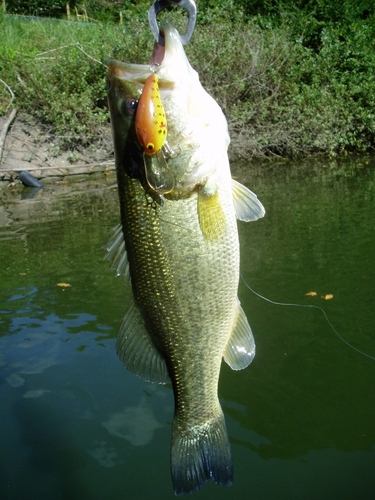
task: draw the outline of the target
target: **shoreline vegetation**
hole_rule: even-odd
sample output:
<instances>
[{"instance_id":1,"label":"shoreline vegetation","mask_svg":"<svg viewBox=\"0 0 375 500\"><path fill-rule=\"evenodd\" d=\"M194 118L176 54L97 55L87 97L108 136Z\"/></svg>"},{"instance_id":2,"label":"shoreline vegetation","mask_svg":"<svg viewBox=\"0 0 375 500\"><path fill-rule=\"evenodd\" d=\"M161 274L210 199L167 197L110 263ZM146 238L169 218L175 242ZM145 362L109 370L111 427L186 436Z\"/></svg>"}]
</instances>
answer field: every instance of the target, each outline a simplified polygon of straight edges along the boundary
<instances>
[{"instance_id":1,"label":"shoreline vegetation","mask_svg":"<svg viewBox=\"0 0 375 500\"><path fill-rule=\"evenodd\" d=\"M301 0L289 1L224 0L219 3L206 0L198 1L198 20L194 35L186 51L192 65L197 71L204 87L218 101L227 117L231 137L230 158L283 158L294 159L316 154L335 156L353 152L373 151L375 144L375 7L372 1ZM65 151L94 146L109 128L109 115L107 105L107 59L114 58L135 63L146 63L152 50L153 42L146 15L152 1L122 2L85 2L87 18L82 21L58 22L54 19L12 16L8 14L25 14L20 1L7 2L7 13L0 12L0 116L7 117L15 107L28 113L47 127L53 139L54 150L49 153L58 155ZM186 20L180 9L174 8L161 14L161 20L169 20L183 33ZM35 0L33 13L39 14Z\"/></svg>"}]
</instances>

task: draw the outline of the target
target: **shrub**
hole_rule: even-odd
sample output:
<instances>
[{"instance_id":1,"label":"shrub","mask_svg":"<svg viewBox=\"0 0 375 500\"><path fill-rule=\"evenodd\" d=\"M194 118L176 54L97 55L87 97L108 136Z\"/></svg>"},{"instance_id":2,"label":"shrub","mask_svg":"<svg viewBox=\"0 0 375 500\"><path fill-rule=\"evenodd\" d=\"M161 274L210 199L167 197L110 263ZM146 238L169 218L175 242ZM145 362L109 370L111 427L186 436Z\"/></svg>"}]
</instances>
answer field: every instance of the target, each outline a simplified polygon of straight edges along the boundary
<instances>
[{"instance_id":1,"label":"shrub","mask_svg":"<svg viewBox=\"0 0 375 500\"><path fill-rule=\"evenodd\" d=\"M366 150L375 145L375 14L369 10L365 17L360 3L350 11L348 0L344 0L334 13L328 14L328 0L321 0L319 10L316 2L296 2L302 9L285 8L286 3L268 2L272 9L262 17L249 15L249 2L225 0L220 4L202 0L196 31L186 50L191 63L199 72L203 85L218 101L227 116L232 139L231 154L240 157L276 155L294 157L322 152L334 155L347 150ZM136 8L124 11L123 25L114 24L23 21L6 17L0 20L0 66L1 78L14 92L16 105L31 112L47 123L73 148L76 142L90 143L100 132L102 125L108 122L106 95L107 80L106 63L110 56L135 63L147 63L154 42L147 23L148 2L139 2ZM181 15L181 9L172 9L162 15L183 31L186 18ZM0 113L5 113L11 97L5 86L0 86ZM311 5L316 10L312 17Z\"/></svg>"}]
</instances>

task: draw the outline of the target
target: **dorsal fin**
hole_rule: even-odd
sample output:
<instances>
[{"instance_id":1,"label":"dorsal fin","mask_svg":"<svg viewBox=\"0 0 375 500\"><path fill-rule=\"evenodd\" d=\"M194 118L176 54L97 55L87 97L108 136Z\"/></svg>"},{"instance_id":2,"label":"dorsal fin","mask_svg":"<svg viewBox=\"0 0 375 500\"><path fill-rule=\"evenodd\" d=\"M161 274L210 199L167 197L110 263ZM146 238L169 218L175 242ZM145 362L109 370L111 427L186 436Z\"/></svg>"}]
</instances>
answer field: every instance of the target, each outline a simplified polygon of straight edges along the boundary
<instances>
[{"instance_id":1,"label":"dorsal fin","mask_svg":"<svg viewBox=\"0 0 375 500\"><path fill-rule=\"evenodd\" d=\"M265 215L265 210L262 204L258 199L256 195L245 186L236 181L237 180L232 179L232 189L233 201L235 209L237 219L248 222L249 221L254 221L261 218Z\"/></svg>"},{"instance_id":2,"label":"dorsal fin","mask_svg":"<svg viewBox=\"0 0 375 500\"><path fill-rule=\"evenodd\" d=\"M254 357L256 348L254 339L251 328L247 320L245 313L238 302L238 316L231 335L227 343L223 356L226 363L234 370L239 370L245 368L250 364Z\"/></svg>"},{"instance_id":3,"label":"dorsal fin","mask_svg":"<svg viewBox=\"0 0 375 500\"><path fill-rule=\"evenodd\" d=\"M147 331L141 314L132 297L130 305L121 325L118 335L116 347L118 357L128 370L134 374L147 381L163 384L167 383L169 379L166 363L164 359L153 343Z\"/></svg>"},{"instance_id":4,"label":"dorsal fin","mask_svg":"<svg viewBox=\"0 0 375 500\"><path fill-rule=\"evenodd\" d=\"M111 260L111 269L116 270L117 276L124 275L127 281L129 281L130 277L128 261L126 251L124 238L121 223L114 227L112 231L113 233L110 239L105 247L108 253L105 257L105 260Z\"/></svg>"}]
</instances>

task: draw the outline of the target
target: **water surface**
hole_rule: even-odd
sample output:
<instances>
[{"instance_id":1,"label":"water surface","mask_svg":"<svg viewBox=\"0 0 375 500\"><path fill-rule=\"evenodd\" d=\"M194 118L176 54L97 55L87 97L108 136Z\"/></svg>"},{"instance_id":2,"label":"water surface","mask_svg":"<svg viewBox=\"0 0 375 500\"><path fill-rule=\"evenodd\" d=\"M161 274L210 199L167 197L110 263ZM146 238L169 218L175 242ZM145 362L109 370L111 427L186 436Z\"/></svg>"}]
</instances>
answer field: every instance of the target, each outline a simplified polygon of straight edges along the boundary
<instances>
[{"instance_id":1,"label":"water surface","mask_svg":"<svg viewBox=\"0 0 375 500\"><path fill-rule=\"evenodd\" d=\"M117 195L113 177L71 185L49 185L36 193L25 188L1 191L0 220L0 498L9 499L174 499L169 472L169 450L173 400L171 388L146 383L127 372L115 356L115 338L130 293L122 278L116 278L103 257L109 231L118 221ZM236 373L223 364L219 391L231 439L236 483L229 489L210 484L194 496L201 499L308 500L374 499L375 493L375 361L356 352L339 339L318 310L274 305L257 297L240 282L240 298L256 337L257 356L248 369ZM357 157L342 162L308 162L297 165L267 164L255 167L243 164L234 169L235 176L256 192L268 211L265 218L255 223L240 223L242 276L257 292L277 302L311 304L323 307L338 332L352 345L375 358L375 159ZM318 293L314 298L304 295L311 291ZM329 301L321 298L329 294L334 296Z\"/></svg>"}]
</instances>

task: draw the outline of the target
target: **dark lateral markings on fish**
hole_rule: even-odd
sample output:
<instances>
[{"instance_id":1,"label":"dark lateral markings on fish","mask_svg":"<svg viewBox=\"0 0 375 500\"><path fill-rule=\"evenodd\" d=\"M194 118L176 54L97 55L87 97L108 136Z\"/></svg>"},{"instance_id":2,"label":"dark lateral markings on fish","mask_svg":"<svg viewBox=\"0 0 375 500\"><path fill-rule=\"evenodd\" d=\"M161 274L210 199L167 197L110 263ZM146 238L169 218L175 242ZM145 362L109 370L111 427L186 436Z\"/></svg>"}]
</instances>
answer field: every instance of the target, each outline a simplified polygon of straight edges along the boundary
<instances>
[{"instance_id":1,"label":"dark lateral markings on fish","mask_svg":"<svg viewBox=\"0 0 375 500\"><path fill-rule=\"evenodd\" d=\"M239 267L239 247L237 220L252 221L264 216L265 210L255 194L231 178L227 152L229 141L227 122L218 104L201 86L198 75L189 63L177 32L169 23L162 27L165 46L155 44L150 65L137 65L113 60L109 62L109 100L116 164L121 220L107 246L108 256L118 274L124 274L131 280L132 296L118 335L117 346L118 356L129 371L146 380L162 384L171 380L175 402L171 446L171 472L174 491L178 495L196 492L210 479L221 485L230 486L234 480L230 446L223 414L218 397L218 383L222 357L233 370L243 369L250 364L255 354L255 343L250 326L238 299ZM154 71L156 66L160 97L168 123L167 142L156 154L147 154L138 140L135 125L137 109L134 103L140 99L145 82Z\"/></svg>"}]
</instances>

